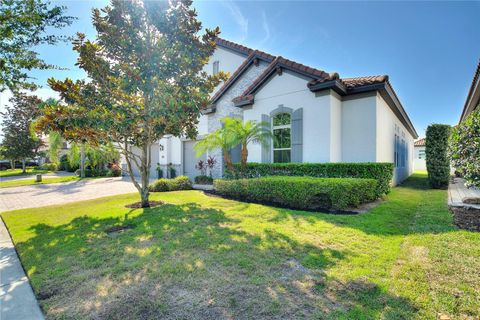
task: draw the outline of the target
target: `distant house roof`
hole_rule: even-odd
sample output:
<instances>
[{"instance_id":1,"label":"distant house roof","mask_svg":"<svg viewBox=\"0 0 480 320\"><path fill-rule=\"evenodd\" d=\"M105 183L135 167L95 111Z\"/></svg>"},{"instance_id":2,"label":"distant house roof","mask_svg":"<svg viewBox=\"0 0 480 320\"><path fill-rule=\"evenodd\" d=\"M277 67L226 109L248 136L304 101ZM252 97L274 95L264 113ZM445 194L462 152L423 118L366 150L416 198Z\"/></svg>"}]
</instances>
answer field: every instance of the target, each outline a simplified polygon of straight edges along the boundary
<instances>
[{"instance_id":1,"label":"distant house roof","mask_svg":"<svg viewBox=\"0 0 480 320\"><path fill-rule=\"evenodd\" d=\"M421 139L415 141L414 144L415 147L420 146L425 146L425 142L426 140L425 138L421 138Z\"/></svg>"},{"instance_id":2,"label":"distant house roof","mask_svg":"<svg viewBox=\"0 0 480 320\"><path fill-rule=\"evenodd\" d=\"M465 103L463 109L459 122L461 122L466 119L469 114L474 110L479 107L480 101L480 59L476 71L473 78Z\"/></svg>"},{"instance_id":3,"label":"distant house roof","mask_svg":"<svg viewBox=\"0 0 480 320\"><path fill-rule=\"evenodd\" d=\"M276 57L262 51L252 49L221 38L217 38L217 45L224 48L246 55L247 59L237 69L233 74L216 93L212 98L211 103L206 112L215 112L215 104L235 81L243 74L256 59L261 59L269 63L267 69L255 79L249 87L239 96L234 98L233 101L237 107L249 105L254 103L254 95L270 78L275 73L280 74L285 70L300 74L310 79L307 85L311 92L315 92L327 89L331 89L343 96L358 93L378 90L382 96L396 115L402 122L415 139L418 135L413 125L400 102L390 83L387 75L370 76L350 78L340 78L338 73L328 73L322 70L310 67L284 58L280 56Z\"/></svg>"}]
</instances>

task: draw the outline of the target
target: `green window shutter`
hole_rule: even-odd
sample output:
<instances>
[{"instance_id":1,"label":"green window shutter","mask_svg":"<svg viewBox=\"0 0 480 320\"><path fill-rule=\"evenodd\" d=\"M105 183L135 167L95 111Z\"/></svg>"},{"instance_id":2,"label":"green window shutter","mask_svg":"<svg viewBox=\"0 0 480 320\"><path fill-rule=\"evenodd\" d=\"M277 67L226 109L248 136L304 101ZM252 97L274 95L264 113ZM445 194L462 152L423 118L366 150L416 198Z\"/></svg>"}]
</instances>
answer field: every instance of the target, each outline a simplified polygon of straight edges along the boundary
<instances>
[{"instance_id":1,"label":"green window shutter","mask_svg":"<svg viewBox=\"0 0 480 320\"><path fill-rule=\"evenodd\" d=\"M291 124L292 132L291 161L294 162L301 163L303 160L303 108L299 108L293 112L292 117L292 126Z\"/></svg>"},{"instance_id":2,"label":"green window shutter","mask_svg":"<svg viewBox=\"0 0 480 320\"><path fill-rule=\"evenodd\" d=\"M261 159L262 163L270 163L272 162L271 157L271 144L269 141L268 143L262 144L262 150ZM265 114L262 114L262 122L264 122L271 124L270 116Z\"/></svg>"}]
</instances>

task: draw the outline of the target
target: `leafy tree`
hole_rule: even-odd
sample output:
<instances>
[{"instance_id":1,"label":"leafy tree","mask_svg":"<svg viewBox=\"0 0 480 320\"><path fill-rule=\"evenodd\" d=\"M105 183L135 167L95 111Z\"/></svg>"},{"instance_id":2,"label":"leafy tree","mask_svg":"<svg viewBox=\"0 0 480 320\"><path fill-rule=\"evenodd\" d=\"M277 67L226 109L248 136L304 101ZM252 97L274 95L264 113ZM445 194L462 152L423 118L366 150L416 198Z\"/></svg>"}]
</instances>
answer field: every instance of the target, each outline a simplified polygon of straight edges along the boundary
<instances>
[{"instance_id":1,"label":"leafy tree","mask_svg":"<svg viewBox=\"0 0 480 320\"><path fill-rule=\"evenodd\" d=\"M54 28L62 28L71 24L74 18L69 16L64 15L65 7L59 6L50 7L48 2L37 0L2 0L0 3L0 92L8 88L13 92L23 88L33 89L37 86L28 81L29 77L27 71L34 69L48 69L55 68L55 66L44 62L32 48L41 44L54 44L68 39L67 37L48 34L47 29Z\"/></svg>"},{"instance_id":2,"label":"leafy tree","mask_svg":"<svg viewBox=\"0 0 480 320\"><path fill-rule=\"evenodd\" d=\"M443 124L432 124L427 127L426 134L426 164L429 182L432 188L447 188L448 186L450 174L450 160L448 156L448 141L451 129L451 126Z\"/></svg>"},{"instance_id":3,"label":"leafy tree","mask_svg":"<svg viewBox=\"0 0 480 320\"><path fill-rule=\"evenodd\" d=\"M462 122L453 128L449 141L449 154L453 165L464 177L468 186L473 186L480 187L480 109L478 109L473 112Z\"/></svg>"},{"instance_id":4,"label":"leafy tree","mask_svg":"<svg viewBox=\"0 0 480 320\"><path fill-rule=\"evenodd\" d=\"M26 171L25 165L26 159L34 157L43 143L41 139L34 135L31 130L31 123L40 113L39 107L42 102L42 100L35 96L30 96L24 93L17 92L10 100L11 105L7 107L5 112L1 113L3 119L2 123L4 136L1 145L1 152L3 157L11 160L14 165L14 160L21 160L23 164L23 172Z\"/></svg>"},{"instance_id":5,"label":"leafy tree","mask_svg":"<svg viewBox=\"0 0 480 320\"><path fill-rule=\"evenodd\" d=\"M244 122L243 120L236 118L225 118L224 123L225 128L229 131L232 136L235 146L240 145L241 147L241 165L242 169L245 169L248 157L248 151L247 146L251 143L258 143L263 144L267 143L271 137L270 124L263 122L257 122L250 120Z\"/></svg>"},{"instance_id":6,"label":"leafy tree","mask_svg":"<svg viewBox=\"0 0 480 320\"><path fill-rule=\"evenodd\" d=\"M167 134L194 138L197 133L196 127L201 109L208 104L210 95L219 82L226 79L224 72L210 77L203 69L215 48L215 39L219 33L219 29L207 30L199 36L202 27L189 0L174 0L169 2L112 0L110 5L101 10L93 9L93 23L97 33L96 41L86 40L85 35L79 33L73 48L79 53L78 65L88 73L89 81L80 80L75 82L68 79L61 81L49 78L49 86L59 93L66 105L46 111L45 119L40 127L55 127L63 132L64 137L80 137L88 142L114 141L125 159L131 179L140 194L143 207L149 207L149 175L151 164L151 145ZM138 182L133 173L134 164L139 168L141 178Z\"/></svg>"},{"instance_id":7,"label":"leafy tree","mask_svg":"<svg viewBox=\"0 0 480 320\"><path fill-rule=\"evenodd\" d=\"M48 154L51 162L57 165L59 164L59 159L58 155L60 150L63 146L64 140L60 133L56 131L50 131L48 134Z\"/></svg>"}]
</instances>

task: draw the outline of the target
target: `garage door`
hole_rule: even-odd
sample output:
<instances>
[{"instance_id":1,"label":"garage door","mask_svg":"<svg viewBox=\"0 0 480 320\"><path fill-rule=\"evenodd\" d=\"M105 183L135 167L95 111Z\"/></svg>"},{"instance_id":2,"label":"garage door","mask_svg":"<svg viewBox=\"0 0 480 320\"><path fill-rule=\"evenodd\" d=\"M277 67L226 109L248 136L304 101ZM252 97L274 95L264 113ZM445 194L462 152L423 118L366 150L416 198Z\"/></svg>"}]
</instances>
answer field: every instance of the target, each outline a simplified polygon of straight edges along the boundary
<instances>
[{"instance_id":1,"label":"garage door","mask_svg":"<svg viewBox=\"0 0 480 320\"><path fill-rule=\"evenodd\" d=\"M196 141L183 141L183 167L184 175L188 176L193 182L194 177L200 175L200 171L197 169L195 167L199 160L206 160L206 156L207 155L203 154L196 158L196 151L194 148Z\"/></svg>"}]
</instances>

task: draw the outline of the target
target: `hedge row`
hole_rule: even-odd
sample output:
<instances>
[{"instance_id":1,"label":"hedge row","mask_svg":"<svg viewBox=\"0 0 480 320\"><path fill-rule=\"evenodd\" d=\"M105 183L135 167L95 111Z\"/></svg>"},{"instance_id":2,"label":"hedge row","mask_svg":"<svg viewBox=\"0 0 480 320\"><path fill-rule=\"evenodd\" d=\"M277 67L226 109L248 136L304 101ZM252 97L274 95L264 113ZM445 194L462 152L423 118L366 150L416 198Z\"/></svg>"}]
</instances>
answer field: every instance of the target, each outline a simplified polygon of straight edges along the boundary
<instances>
[{"instance_id":1,"label":"hedge row","mask_svg":"<svg viewBox=\"0 0 480 320\"><path fill-rule=\"evenodd\" d=\"M271 164L255 163L248 163L243 173L239 164L235 164L235 171L240 174L233 174L227 171L225 176L227 179L246 178L251 178L267 176L305 176L325 178L359 178L374 179L378 182L377 185L376 196L378 197L389 192L394 168L393 163L275 163Z\"/></svg>"},{"instance_id":2,"label":"hedge row","mask_svg":"<svg viewBox=\"0 0 480 320\"><path fill-rule=\"evenodd\" d=\"M275 177L268 177L232 180L214 180L215 191L221 195L245 201L276 204L285 207L296 209L306 209L310 210L323 209L327 209L340 210L376 199L377 181L373 179L339 178L326 178L279 176Z\"/></svg>"},{"instance_id":3,"label":"hedge row","mask_svg":"<svg viewBox=\"0 0 480 320\"><path fill-rule=\"evenodd\" d=\"M149 191L152 192L175 191L178 190L187 190L192 189L192 185L191 182L188 177L184 176L179 176L173 179L168 179L162 178L155 181L149 185Z\"/></svg>"},{"instance_id":4,"label":"hedge row","mask_svg":"<svg viewBox=\"0 0 480 320\"><path fill-rule=\"evenodd\" d=\"M434 124L427 127L426 134L426 164L429 182L432 188L444 188L448 187L450 172L450 163L448 155L448 141L451 128L449 125L438 124Z\"/></svg>"}]
</instances>

